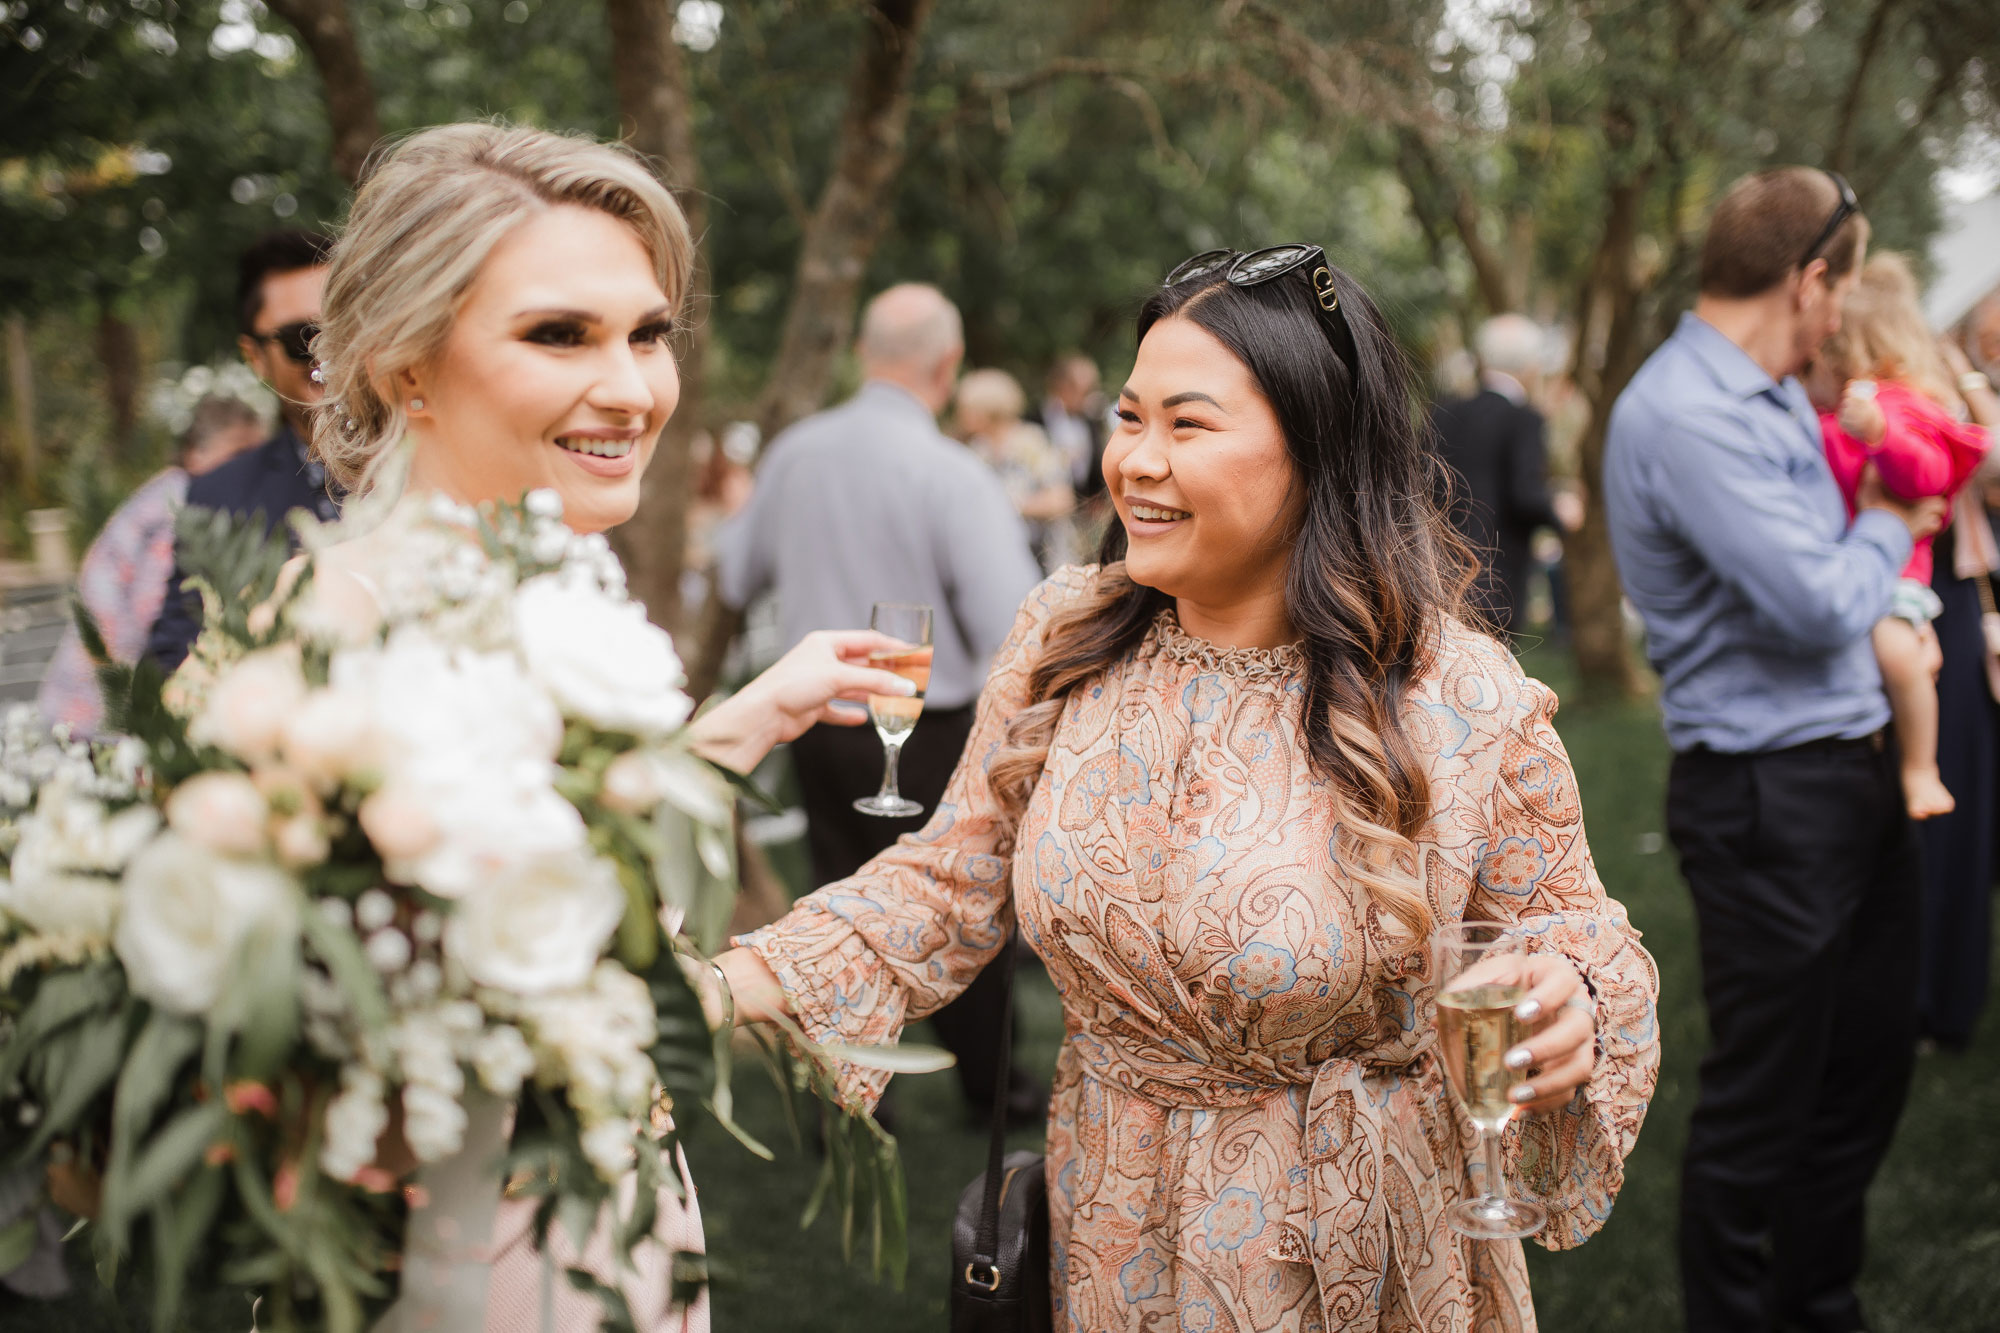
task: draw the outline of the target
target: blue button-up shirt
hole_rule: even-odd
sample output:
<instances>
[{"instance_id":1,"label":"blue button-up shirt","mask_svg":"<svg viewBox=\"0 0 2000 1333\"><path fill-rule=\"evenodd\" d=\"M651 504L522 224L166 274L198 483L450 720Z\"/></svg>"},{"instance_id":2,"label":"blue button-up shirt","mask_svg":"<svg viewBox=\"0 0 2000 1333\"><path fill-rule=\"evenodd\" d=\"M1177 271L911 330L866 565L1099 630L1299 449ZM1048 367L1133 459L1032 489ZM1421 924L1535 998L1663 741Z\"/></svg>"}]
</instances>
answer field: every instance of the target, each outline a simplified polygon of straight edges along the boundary
<instances>
[{"instance_id":1,"label":"blue button-up shirt","mask_svg":"<svg viewBox=\"0 0 2000 1333\"><path fill-rule=\"evenodd\" d=\"M1661 676L1665 731L1677 751L1699 746L1730 753L1764 752L1825 738L1865 736L1886 724L1889 714L1870 640L1871 627L1888 612L1892 590L1913 548L1907 528L1889 512L1865 511L1851 522L1825 457L1818 418L1797 380L1775 381L1729 338L1691 312L1639 371L1613 408L1605 457L1604 494L1614 552L1627 595L1645 621L1650 659Z\"/></svg>"}]
</instances>

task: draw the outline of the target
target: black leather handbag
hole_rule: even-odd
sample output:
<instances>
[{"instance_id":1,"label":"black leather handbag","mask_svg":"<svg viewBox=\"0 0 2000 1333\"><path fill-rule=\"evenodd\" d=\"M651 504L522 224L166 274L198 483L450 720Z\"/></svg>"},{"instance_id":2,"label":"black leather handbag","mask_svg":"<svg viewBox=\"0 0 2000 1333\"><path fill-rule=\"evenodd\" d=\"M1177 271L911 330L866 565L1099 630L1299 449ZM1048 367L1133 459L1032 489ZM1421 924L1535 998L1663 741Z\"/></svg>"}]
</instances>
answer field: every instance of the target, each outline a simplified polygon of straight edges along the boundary
<instances>
[{"instance_id":1,"label":"black leather handbag","mask_svg":"<svg viewBox=\"0 0 2000 1333\"><path fill-rule=\"evenodd\" d=\"M1052 1326L1049 1257L1049 1228L1044 1156L1027 1151L1005 1154L1006 1099L1013 1021L1012 993L1020 942L1016 936L1006 947L999 1066L986 1170L962 1191L954 1218L950 1305L950 1333L1048 1333Z\"/></svg>"}]
</instances>

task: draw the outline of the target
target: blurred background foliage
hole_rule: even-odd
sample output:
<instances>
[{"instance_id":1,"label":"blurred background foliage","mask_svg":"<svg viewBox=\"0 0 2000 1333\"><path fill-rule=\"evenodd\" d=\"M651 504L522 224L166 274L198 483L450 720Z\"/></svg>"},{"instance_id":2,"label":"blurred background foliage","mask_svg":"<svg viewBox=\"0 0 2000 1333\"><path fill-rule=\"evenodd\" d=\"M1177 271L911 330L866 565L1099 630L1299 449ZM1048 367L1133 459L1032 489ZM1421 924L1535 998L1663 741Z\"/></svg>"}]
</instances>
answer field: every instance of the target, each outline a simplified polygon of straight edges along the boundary
<instances>
[{"instance_id":1,"label":"blurred background foliage","mask_svg":"<svg viewBox=\"0 0 2000 1333\"><path fill-rule=\"evenodd\" d=\"M747 417L775 426L850 382L844 362L821 373L785 351L802 315L851 328L853 293L813 285L799 259L836 220L822 206L869 155L851 155L853 119L873 106L907 117L871 195L873 228L835 248L868 290L902 278L937 281L966 311L970 363L1009 368L1032 387L1059 350L1086 349L1114 383L1131 360L1130 315L1162 272L1193 250L1310 238L1369 285L1420 362L1433 363L1489 311L1520 308L1570 333L1580 408L1557 452L1589 491L1607 404L1687 301L1702 221L1717 192L1743 170L1788 160L1837 167L1852 177L1883 245L1920 251L1937 225L1940 172L1990 149L2000 129L2000 31L1985 0L1394 0L1301 4L1237 0L1076 0L1057 6L979 0L235 0L19 0L0 4L0 306L9 368L0 398L0 547L20 551L22 510L67 501L84 518L163 459L167 432L144 408L154 382L233 357L233 260L250 238L272 225L337 225L349 190L343 142L487 115L608 137L645 126L622 77L615 23L671 34L669 121L679 116L696 160L668 164L668 177L700 197L707 282L690 345L700 383L677 433ZM1633 686L1588 626L1615 636L1616 589L1599 533L1576 541L1578 652L1586 679ZM678 550L658 556L656 616L691 627L696 609L677 607ZM333 66L309 33L329 20L350 36L362 78ZM915 43L907 75L867 63L870 41ZM679 547L679 515L670 496L642 527ZM659 484L685 488L686 472L668 465Z\"/></svg>"}]
</instances>

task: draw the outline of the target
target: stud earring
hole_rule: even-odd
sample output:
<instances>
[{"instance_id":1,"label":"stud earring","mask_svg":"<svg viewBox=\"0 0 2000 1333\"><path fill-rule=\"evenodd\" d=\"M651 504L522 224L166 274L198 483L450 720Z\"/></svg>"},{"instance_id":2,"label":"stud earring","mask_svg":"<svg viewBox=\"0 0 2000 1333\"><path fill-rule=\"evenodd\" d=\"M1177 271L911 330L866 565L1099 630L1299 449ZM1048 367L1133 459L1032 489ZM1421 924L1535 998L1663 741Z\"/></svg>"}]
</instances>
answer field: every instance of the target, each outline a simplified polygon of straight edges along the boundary
<instances>
[{"instance_id":1,"label":"stud earring","mask_svg":"<svg viewBox=\"0 0 2000 1333\"><path fill-rule=\"evenodd\" d=\"M408 410L413 413L422 411L425 405L423 399L416 397L409 400Z\"/></svg>"}]
</instances>

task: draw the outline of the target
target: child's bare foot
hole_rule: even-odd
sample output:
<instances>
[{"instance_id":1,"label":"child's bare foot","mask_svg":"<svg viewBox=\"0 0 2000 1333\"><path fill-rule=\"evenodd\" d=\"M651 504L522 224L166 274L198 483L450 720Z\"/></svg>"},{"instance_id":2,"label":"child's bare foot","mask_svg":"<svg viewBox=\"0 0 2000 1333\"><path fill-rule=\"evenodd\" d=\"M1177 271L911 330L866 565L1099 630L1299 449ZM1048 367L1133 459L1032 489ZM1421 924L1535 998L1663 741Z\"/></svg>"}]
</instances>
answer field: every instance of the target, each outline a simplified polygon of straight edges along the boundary
<instances>
[{"instance_id":1,"label":"child's bare foot","mask_svg":"<svg viewBox=\"0 0 2000 1333\"><path fill-rule=\"evenodd\" d=\"M1937 768L1923 769L1906 769L1901 776L1909 818L1919 821L1951 813L1955 808L1955 800L1943 783Z\"/></svg>"}]
</instances>

